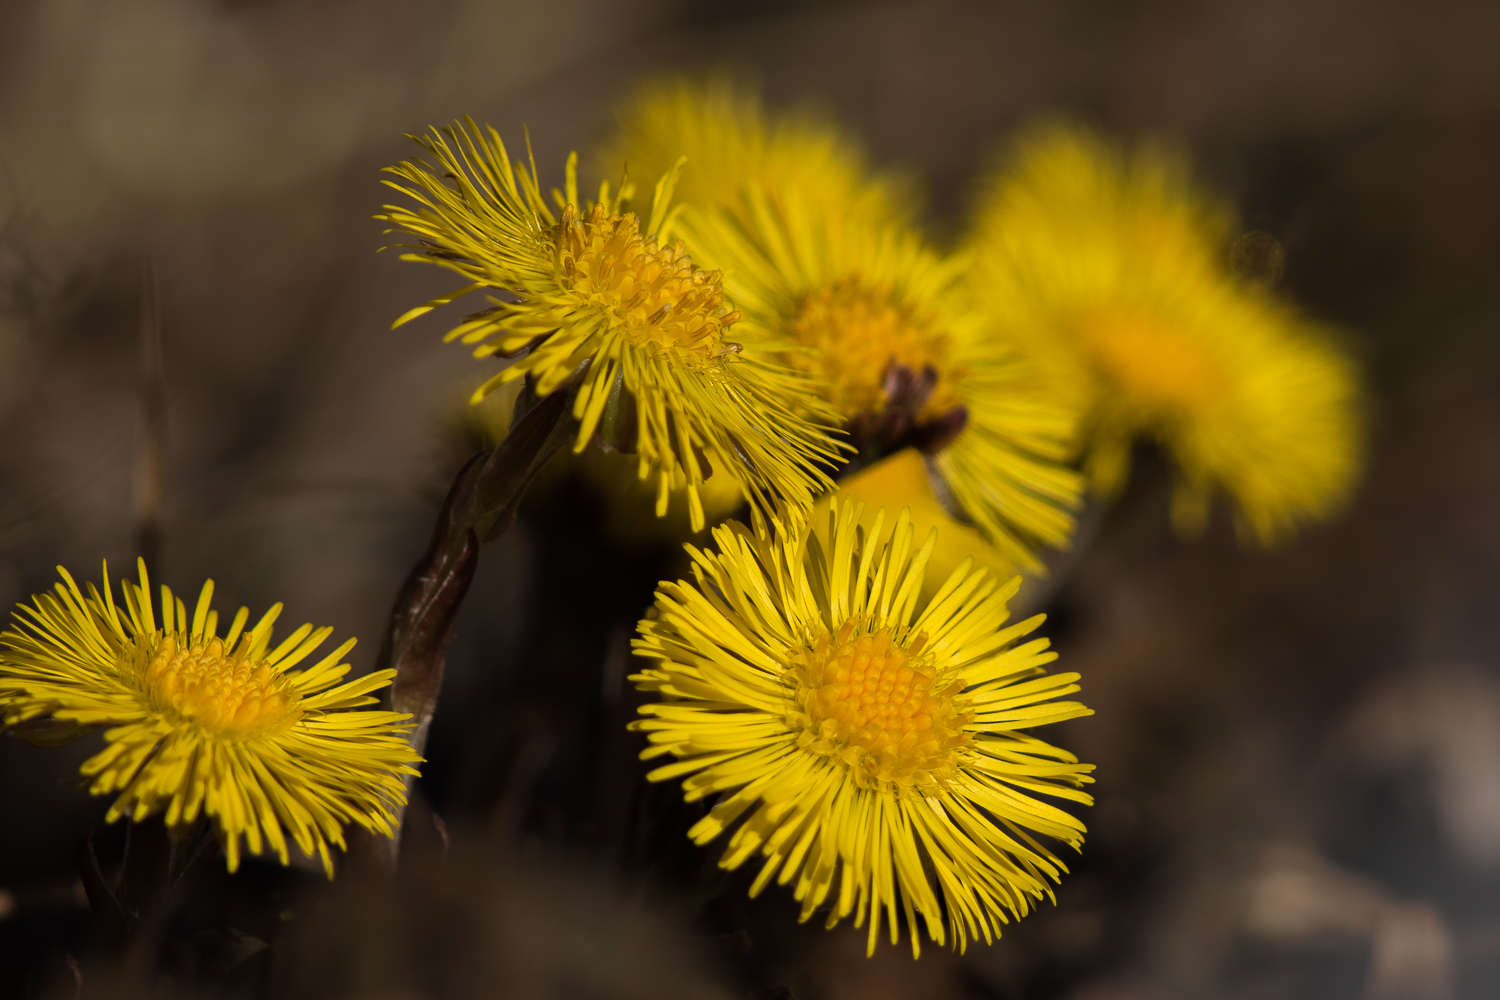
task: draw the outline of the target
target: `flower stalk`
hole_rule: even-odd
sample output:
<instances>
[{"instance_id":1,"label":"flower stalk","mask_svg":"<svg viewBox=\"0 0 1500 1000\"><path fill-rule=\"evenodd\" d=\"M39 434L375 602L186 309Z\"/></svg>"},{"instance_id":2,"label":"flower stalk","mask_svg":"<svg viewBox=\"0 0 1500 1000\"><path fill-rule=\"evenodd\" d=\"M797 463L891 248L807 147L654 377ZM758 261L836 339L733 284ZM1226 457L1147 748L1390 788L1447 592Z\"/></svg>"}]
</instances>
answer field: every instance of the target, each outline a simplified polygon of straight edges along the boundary
<instances>
[{"instance_id":1,"label":"flower stalk","mask_svg":"<svg viewBox=\"0 0 1500 1000\"><path fill-rule=\"evenodd\" d=\"M440 693L453 624L476 571L480 546L501 536L513 524L526 489L543 466L577 433L577 422L570 414L578 380L577 376L561 389L539 399L529 383L518 398L510 432L493 450L475 454L458 473L439 512L429 546L407 576L394 602L376 668L396 670L384 707L412 716L411 744L418 756L423 752ZM399 848L401 828L399 821L393 838L382 844L382 865L394 865ZM376 841L362 836L357 841L367 846ZM357 854L363 854L365 847L350 847ZM587 362L574 375L583 376Z\"/></svg>"}]
</instances>

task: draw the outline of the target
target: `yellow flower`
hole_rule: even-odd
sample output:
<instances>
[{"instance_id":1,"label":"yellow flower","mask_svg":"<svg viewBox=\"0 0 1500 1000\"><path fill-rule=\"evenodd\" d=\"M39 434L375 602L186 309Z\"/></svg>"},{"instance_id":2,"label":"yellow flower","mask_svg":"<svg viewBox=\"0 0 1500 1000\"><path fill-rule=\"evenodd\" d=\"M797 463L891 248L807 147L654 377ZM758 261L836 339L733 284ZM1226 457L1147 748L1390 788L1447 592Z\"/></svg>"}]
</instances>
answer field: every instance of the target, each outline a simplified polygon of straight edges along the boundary
<instances>
[{"instance_id":1,"label":"yellow flower","mask_svg":"<svg viewBox=\"0 0 1500 1000\"><path fill-rule=\"evenodd\" d=\"M859 211L889 218L909 218L918 200L910 181L888 173L871 177L863 150L818 115L806 110L771 116L763 106L755 88L723 76L700 80L666 75L644 83L619 110L615 132L596 156L602 176L617 176L623 166L642 178L662 175L683 155L689 163L676 189L683 202L710 208L736 202L747 185L787 185L806 192L829 212Z\"/></svg>"},{"instance_id":2,"label":"yellow flower","mask_svg":"<svg viewBox=\"0 0 1500 1000\"><path fill-rule=\"evenodd\" d=\"M796 510L805 510L828 481L821 467L837 454L837 445L812 421L827 412L796 373L767 362L726 336L739 316L725 299L718 274L695 266L681 243L660 244L677 169L658 182L647 225L623 207L629 186L612 195L606 182L595 203L578 201L575 155L567 163L565 192L553 192L561 212L555 213L541 191L534 165L512 164L498 133L469 123L417 139L436 162L405 162L389 169L406 183L386 182L418 203L417 207L388 206L385 219L423 241L406 259L435 263L463 275L471 284L403 315L397 326L470 292L488 289L506 293L450 331L446 339L477 345L476 357L523 355L476 391L476 399L503 383L530 376L539 395L547 395L581 372L573 413L579 424L575 449L580 452L603 426L611 446L635 452L641 480L656 472L656 513L664 515L672 489L685 487L694 530L705 524L699 488L716 470L726 474L768 512L781 497Z\"/></svg>"},{"instance_id":3,"label":"yellow flower","mask_svg":"<svg viewBox=\"0 0 1500 1000\"><path fill-rule=\"evenodd\" d=\"M853 914L858 927L868 922L871 952L884 919L894 944L903 920L918 952L919 918L931 940L963 948L970 939L993 940L1004 922L1025 915L1065 868L1036 834L1078 847L1085 827L1075 817L1035 796L1086 803L1090 767L1024 730L1091 713L1081 703L1057 700L1077 690L1077 674L1047 675L1046 639L1008 645L1040 624L1040 616L1004 629L1006 606L1020 580L1003 585L965 563L926 601L919 597L935 534L915 553L910 516L904 510L882 546L883 511L868 532L859 527L861 506L835 500L828 511L827 546L805 527L788 536L734 523L714 530L718 552L689 548L696 580L661 584L653 616L641 622L635 652L656 663L631 679L663 700L644 705L634 727L649 734L644 758L677 757L649 774L656 781L683 776L688 800L719 795L716 806L688 832L701 845L735 827L719 865L733 870L757 854L763 859L752 896L772 881L794 884L804 921L826 903L828 927Z\"/></svg>"},{"instance_id":4,"label":"yellow flower","mask_svg":"<svg viewBox=\"0 0 1500 1000\"><path fill-rule=\"evenodd\" d=\"M1186 534L1202 529L1214 490L1222 489L1236 501L1240 534L1266 544L1290 534L1301 520L1328 517L1346 499L1358 470L1361 447L1357 371L1328 332L1256 284L1238 280L1227 270L1234 215L1223 202L1191 185L1184 163L1148 146L1126 156L1086 131L1055 125L1035 131L1019 144L1009 168L992 176L970 242L973 288L999 326L1037 361L1056 391L1086 410L1080 442L1091 482L1104 493L1119 489L1128 474L1130 446L1139 435L1155 439L1175 462L1179 476L1173 504L1174 523Z\"/></svg>"},{"instance_id":5,"label":"yellow flower","mask_svg":"<svg viewBox=\"0 0 1500 1000\"><path fill-rule=\"evenodd\" d=\"M710 211L685 208L680 227L702 258L725 271L725 283L742 310L742 338L800 369L824 386L854 444L872 458L910 444L930 455L939 487L1013 567L1038 567L1032 548L1038 542L1059 546L1068 541L1081 485L1076 473L1064 465L1074 428L1074 410L1042 390L1033 367L986 332L980 314L970 306L959 265L927 248L913 231L901 224L827 210L798 188L748 188L738 207Z\"/></svg>"},{"instance_id":6,"label":"yellow flower","mask_svg":"<svg viewBox=\"0 0 1500 1000\"><path fill-rule=\"evenodd\" d=\"M89 583L86 597L66 570L59 568L64 582L20 608L11 629L0 634L0 720L7 726L46 717L84 729L105 725L105 748L81 766L93 794L117 794L106 818L140 820L161 812L168 827L192 823L202 814L212 821L226 850L229 871L238 869L242 837L251 855L270 849L286 864L288 834L305 853L319 855L330 878L333 873L329 844L344 848L343 824L352 822L390 837L406 795L402 776L418 773L410 765L420 760L406 741L409 716L385 711L346 711L376 702L370 693L391 682L393 669L338 684L351 667L338 661L355 643L350 639L311 667L294 671L333 631L305 624L272 649L272 625L283 607L277 603L247 632L248 609L241 608L221 638L211 603L213 582L205 582L191 620L181 599L162 586L160 622L154 615L145 565L141 561L139 586L122 580L124 607L116 606L105 569L103 594Z\"/></svg>"}]
</instances>

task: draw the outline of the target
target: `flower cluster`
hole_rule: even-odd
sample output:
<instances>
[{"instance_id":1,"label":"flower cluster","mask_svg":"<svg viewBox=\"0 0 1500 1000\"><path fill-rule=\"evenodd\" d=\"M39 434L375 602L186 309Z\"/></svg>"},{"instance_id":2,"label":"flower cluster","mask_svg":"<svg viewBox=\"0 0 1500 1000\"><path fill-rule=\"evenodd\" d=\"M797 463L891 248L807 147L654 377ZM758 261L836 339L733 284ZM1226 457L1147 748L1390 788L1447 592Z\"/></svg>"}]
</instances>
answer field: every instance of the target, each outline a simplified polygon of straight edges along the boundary
<instances>
[{"instance_id":1,"label":"flower cluster","mask_svg":"<svg viewBox=\"0 0 1500 1000\"><path fill-rule=\"evenodd\" d=\"M1077 411L1068 400L1041 392L1025 361L995 330L969 293L961 260L928 247L900 203L903 181L869 171L852 142L832 127L807 116L777 120L743 92L719 81L703 87L649 85L623 114L619 133L610 147L649 163L663 162L677 148L693 163L728 161L736 167L699 179L700 198L684 205L678 225L699 259L720 270L740 317L735 330L748 350L776 358L812 379L837 410L838 422L867 464L909 448L922 455L964 521L976 524L1007 567L1038 569L1036 545L1064 546L1071 534L1082 481L1066 464Z\"/></svg>"},{"instance_id":2,"label":"flower cluster","mask_svg":"<svg viewBox=\"0 0 1500 1000\"><path fill-rule=\"evenodd\" d=\"M481 542L505 525L558 439L606 484L624 462L630 482L607 492L712 533L712 546L686 545L692 578L662 583L635 640L645 751L654 781L682 778L687 799L713 802L688 834L699 845L723 838L722 868L760 863L750 893L785 884L809 917L866 926L872 952L882 929L961 948L1029 912L1066 870L1057 848L1081 846L1092 769L1032 730L1092 713L1073 699L1079 675L1053 672L1041 615L1008 625L1008 601L1074 538L1077 510L1120 491L1137 441L1155 442L1177 477L1171 516L1184 535L1203 528L1217 494L1232 499L1243 538L1270 544L1335 511L1351 492L1362 450L1357 370L1334 334L1232 263L1237 224L1227 205L1192 182L1182 160L1152 147L1123 152L1084 130L1053 125L1027 134L987 178L978 211L958 247L940 248L921 231L911 182L870 166L856 142L814 114L774 115L734 83L652 83L622 109L594 198L581 198L576 153L547 190L533 158L514 159L497 132L468 120L415 138L424 155L388 168L399 201L380 214L411 259L458 274L463 286L397 318L397 327L474 293L486 300L446 332L489 365L471 401L504 398L493 450L459 474L427 561L411 574L387 636L391 667L348 681L347 642L311 666L301 665L332 631L306 625L272 646L278 604L252 626L243 607L222 633L207 582L192 612L164 586L155 606L143 561L137 583L79 587L70 576L20 609L0 640L0 722L24 737L53 743L103 728L104 747L81 766L91 793L114 796L108 819L160 817L176 833L211 825L233 871L244 854L316 854L330 877L348 825L395 837L436 699L436 681L410 713L367 709L395 679L389 704L404 706L402 636L425 635L432 678ZM627 164L654 186L639 200Z\"/></svg>"}]
</instances>

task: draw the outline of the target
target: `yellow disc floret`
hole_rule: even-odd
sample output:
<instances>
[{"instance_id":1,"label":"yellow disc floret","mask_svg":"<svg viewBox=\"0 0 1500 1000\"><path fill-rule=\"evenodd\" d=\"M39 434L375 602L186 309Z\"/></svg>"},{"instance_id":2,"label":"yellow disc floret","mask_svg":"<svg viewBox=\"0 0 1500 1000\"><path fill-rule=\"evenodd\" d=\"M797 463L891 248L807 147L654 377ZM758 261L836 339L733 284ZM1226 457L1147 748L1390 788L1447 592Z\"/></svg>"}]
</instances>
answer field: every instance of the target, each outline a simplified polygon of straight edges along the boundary
<instances>
[{"instance_id":1,"label":"yellow disc floret","mask_svg":"<svg viewBox=\"0 0 1500 1000\"><path fill-rule=\"evenodd\" d=\"M271 737L282 733L301 717L297 696L286 676L262 661L253 660L247 655L248 641L242 642L238 654L226 656L222 639L193 642L186 636L178 634L162 637L141 675L147 702L164 716L199 726L220 740L237 740L252 737ZM149 636L136 639L136 645L143 645ZM127 650L124 656L131 657L135 651Z\"/></svg>"},{"instance_id":2,"label":"yellow disc floret","mask_svg":"<svg viewBox=\"0 0 1500 1000\"><path fill-rule=\"evenodd\" d=\"M738 352L738 345L726 344L723 332L740 317L725 303L719 271L708 272L694 266L681 241L659 248L655 236L643 236L635 213L610 214L597 204L582 217L570 206L564 210L557 234L557 267L562 284L581 296L587 305L609 313L623 329L630 342L676 364L695 369L707 368L723 355Z\"/></svg>"},{"instance_id":3,"label":"yellow disc floret","mask_svg":"<svg viewBox=\"0 0 1500 1000\"><path fill-rule=\"evenodd\" d=\"M954 774L955 750L972 741L964 729L975 717L955 701L965 686L962 680L940 681L933 657L921 655L928 636L920 633L905 646L897 642L890 627L855 636L859 620L850 619L836 634L823 633L810 646L793 650L790 655L797 687L791 725L801 727L798 746L844 760L861 788L881 783L930 786Z\"/></svg>"},{"instance_id":4,"label":"yellow disc floret","mask_svg":"<svg viewBox=\"0 0 1500 1000\"><path fill-rule=\"evenodd\" d=\"M948 336L933 319L898 301L889 289L873 288L854 278L844 278L805 295L786 324L789 337L808 351L788 354L787 361L824 381L831 389L831 400L847 419L881 412L888 403L887 373L893 365L904 366L916 374L930 372L936 384L918 415L921 420L936 419L964 404L956 389L960 373L954 368Z\"/></svg>"}]
</instances>

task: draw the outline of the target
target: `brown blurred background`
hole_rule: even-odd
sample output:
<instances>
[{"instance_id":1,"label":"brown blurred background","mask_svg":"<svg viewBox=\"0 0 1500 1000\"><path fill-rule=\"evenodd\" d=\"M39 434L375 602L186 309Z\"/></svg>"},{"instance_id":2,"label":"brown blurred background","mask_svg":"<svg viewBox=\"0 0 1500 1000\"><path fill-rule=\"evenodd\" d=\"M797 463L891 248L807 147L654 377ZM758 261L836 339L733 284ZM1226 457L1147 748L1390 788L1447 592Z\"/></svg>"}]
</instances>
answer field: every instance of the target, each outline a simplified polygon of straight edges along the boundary
<instances>
[{"instance_id":1,"label":"brown blurred background","mask_svg":"<svg viewBox=\"0 0 1500 1000\"><path fill-rule=\"evenodd\" d=\"M455 831L484 829L491 842L557 853L675 911L732 994L844 998L1481 998L1500 995L1500 180L1500 6L1478 0L1420 4L1339 0L869 3L400 0L3 0L0 24L0 602L14 602L49 585L57 562L91 575L105 556L118 576L137 552L137 484L143 446L139 330L149 261L159 289L166 409L162 537L156 577L186 590L212 574L224 605L286 602L292 625L308 619L362 637L353 662L368 668L394 588L421 547L438 499L464 453L453 415L484 367L438 340L439 322L389 330L393 317L453 283L381 253L379 168L412 153L402 135L468 113L516 137L528 125L540 165L597 142L630 83L651 70L734 68L761 78L773 103L812 99L867 139L878 163L913 168L925 182L936 239L961 227L974 175L1012 128L1040 114L1067 112L1125 138L1162 134L1189 148L1207 178L1287 249L1286 291L1346 330L1369 366L1374 440L1369 478L1348 517L1276 554L1241 554L1221 518L1204 541L1182 544L1166 528L1165 478L1148 457L1098 543L1058 595L1049 628L1097 714L1052 735L1100 767L1089 843L1057 898L991 948L862 957L863 935L800 928L785 893L745 903L746 878L704 879L674 788L638 791L623 644L672 553L618 549L598 529L599 498L563 483L485 555L455 642L423 795ZM70 903L73 844L104 808L70 784L89 745L46 751L3 739L0 753L0 959L0 997L26 995L63 950L88 949L86 917Z\"/></svg>"}]
</instances>

